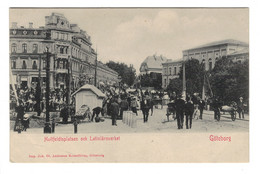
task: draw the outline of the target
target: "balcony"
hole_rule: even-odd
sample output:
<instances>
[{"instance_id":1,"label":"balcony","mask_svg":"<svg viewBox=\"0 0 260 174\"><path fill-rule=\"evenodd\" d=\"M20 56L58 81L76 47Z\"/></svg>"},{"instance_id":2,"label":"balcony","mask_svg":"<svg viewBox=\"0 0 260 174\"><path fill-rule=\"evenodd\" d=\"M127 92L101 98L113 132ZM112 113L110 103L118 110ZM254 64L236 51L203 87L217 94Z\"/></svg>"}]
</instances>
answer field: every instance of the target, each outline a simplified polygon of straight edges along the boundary
<instances>
[{"instance_id":1,"label":"balcony","mask_svg":"<svg viewBox=\"0 0 260 174\"><path fill-rule=\"evenodd\" d=\"M62 54L58 53L57 56L57 58L61 58L68 59L69 55L70 54Z\"/></svg>"},{"instance_id":2,"label":"balcony","mask_svg":"<svg viewBox=\"0 0 260 174\"><path fill-rule=\"evenodd\" d=\"M68 73L68 69L56 69L56 73L60 73L63 74L66 73L64 74Z\"/></svg>"}]
</instances>

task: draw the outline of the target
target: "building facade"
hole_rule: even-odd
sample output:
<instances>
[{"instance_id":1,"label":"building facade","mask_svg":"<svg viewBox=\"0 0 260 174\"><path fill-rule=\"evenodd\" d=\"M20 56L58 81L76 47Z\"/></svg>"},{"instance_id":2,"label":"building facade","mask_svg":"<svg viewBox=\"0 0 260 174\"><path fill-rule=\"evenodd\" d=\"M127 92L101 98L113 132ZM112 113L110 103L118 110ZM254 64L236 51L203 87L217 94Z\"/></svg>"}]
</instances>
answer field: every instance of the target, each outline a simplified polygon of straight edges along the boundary
<instances>
[{"instance_id":1,"label":"building facade","mask_svg":"<svg viewBox=\"0 0 260 174\"><path fill-rule=\"evenodd\" d=\"M183 51L183 60L177 61L168 61L164 63L162 63L163 68L162 71L162 88L166 89L169 84L171 79L176 78L178 78L178 74L183 61L184 60L193 59L197 59L201 63L203 63L206 71L213 69L217 60L224 56L225 58L225 56L237 62L242 62L249 58L249 45L246 43L235 40L226 40L214 42Z\"/></svg>"},{"instance_id":2,"label":"building facade","mask_svg":"<svg viewBox=\"0 0 260 174\"><path fill-rule=\"evenodd\" d=\"M165 89L166 89L172 79L177 78L180 76L178 75L182 66L183 62L182 60L176 61L170 60L166 61L168 62L162 63L163 68L162 69L162 88Z\"/></svg>"},{"instance_id":3,"label":"building facade","mask_svg":"<svg viewBox=\"0 0 260 174\"><path fill-rule=\"evenodd\" d=\"M84 31L79 28L77 24L70 24L63 14L53 13L51 15L45 17L45 27L34 28L32 23L29 23L29 27L26 28L22 26L18 28L17 23L13 23L10 29L10 62L12 73L12 79L19 87L34 87L38 81L39 73L44 86L46 77L45 71L46 65L46 49L47 47L50 54L50 88L65 88L67 83L68 75L70 75L72 84L73 87L77 88L81 80L85 78L85 83L89 83L94 84L96 74L97 85L101 82L106 83L118 83L118 74L114 71L106 66L101 62L97 62L97 53L92 47L91 37Z\"/></svg>"},{"instance_id":4,"label":"building facade","mask_svg":"<svg viewBox=\"0 0 260 174\"><path fill-rule=\"evenodd\" d=\"M197 47L190 49L184 50L183 53L183 60L193 59L191 58L197 59L201 62L199 63L204 63L205 69L206 70L210 70L214 68L215 64L216 61L220 58L224 56L229 56L236 52L238 52L249 48L249 44L240 41L229 39L230 40L225 40L214 42Z\"/></svg>"}]
</instances>

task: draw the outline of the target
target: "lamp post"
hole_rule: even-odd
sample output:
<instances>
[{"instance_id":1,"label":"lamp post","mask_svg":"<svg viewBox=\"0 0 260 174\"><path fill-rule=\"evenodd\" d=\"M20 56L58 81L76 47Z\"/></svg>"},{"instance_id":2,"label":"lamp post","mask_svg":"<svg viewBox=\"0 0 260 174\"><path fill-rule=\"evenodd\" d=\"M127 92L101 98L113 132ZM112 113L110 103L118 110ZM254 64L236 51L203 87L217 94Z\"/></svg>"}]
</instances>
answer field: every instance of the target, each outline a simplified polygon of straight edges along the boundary
<instances>
[{"instance_id":1,"label":"lamp post","mask_svg":"<svg viewBox=\"0 0 260 174\"><path fill-rule=\"evenodd\" d=\"M119 96L120 98L121 87L121 83L122 77L120 76L118 76L119 84Z\"/></svg>"},{"instance_id":2,"label":"lamp post","mask_svg":"<svg viewBox=\"0 0 260 174\"><path fill-rule=\"evenodd\" d=\"M50 110L49 105L49 101L50 85L50 58L49 47L46 46L46 91L45 95L46 101L46 120L44 129L44 133L51 133L50 118L49 112Z\"/></svg>"}]
</instances>

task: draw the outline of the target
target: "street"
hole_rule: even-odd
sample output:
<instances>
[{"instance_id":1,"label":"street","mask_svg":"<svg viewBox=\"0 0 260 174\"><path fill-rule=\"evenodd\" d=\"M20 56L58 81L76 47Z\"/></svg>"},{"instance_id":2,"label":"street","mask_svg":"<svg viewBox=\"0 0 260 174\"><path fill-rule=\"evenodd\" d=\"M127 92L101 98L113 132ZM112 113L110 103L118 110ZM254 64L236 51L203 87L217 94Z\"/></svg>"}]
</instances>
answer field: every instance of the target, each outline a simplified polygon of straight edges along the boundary
<instances>
[{"instance_id":1,"label":"street","mask_svg":"<svg viewBox=\"0 0 260 174\"><path fill-rule=\"evenodd\" d=\"M236 121L232 121L230 115L226 113L221 115L221 118L219 122L213 119L214 115L213 111L204 111L202 120L193 119L192 125L192 129L186 129L184 117L184 129L177 129L177 120L173 120L171 115L169 123L167 120L166 113L166 106L162 109L154 109L154 113L151 117L149 113L149 118L147 123L143 123L143 115L139 109L137 119L137 124L135 128L132 128L122 122L122 120L117 120L117 126L112 126L112 119L106 118L104 122L94 123L96 122L90 122L82 121L78 126L78 134L91 133L149 133L154 132L159 133L163 132L176 133L191 133L195 132L199 133L214 132L214 133L221 132L249 132L249 115L245 113L245 119L243 120L238 118L238 113ZM74 124L58 124L55 128L55 134L74 134ZM29 128L25 133L23 130L22 134L43 134L43 128ZM12 131L11 131L13 133L17 133Z\"/></svg>"}]
</instances>

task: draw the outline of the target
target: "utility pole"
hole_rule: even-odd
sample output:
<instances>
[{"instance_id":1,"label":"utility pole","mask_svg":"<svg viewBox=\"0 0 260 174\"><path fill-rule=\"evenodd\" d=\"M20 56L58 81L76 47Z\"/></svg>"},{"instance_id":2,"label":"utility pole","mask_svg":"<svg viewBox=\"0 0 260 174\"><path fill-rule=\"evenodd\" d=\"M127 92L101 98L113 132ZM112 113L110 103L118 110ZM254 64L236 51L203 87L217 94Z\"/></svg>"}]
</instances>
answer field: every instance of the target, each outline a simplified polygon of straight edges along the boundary
<instances>
[{"instance_id":1,"label":"utility pole","mask_svg":"<svg viewBox=\"0 0 260 174\"><path fill-rule=\"evenodd\" d=\"M185 60L183 56L183 90L182 94L184 99L186 99L186 81L185 68Z\"/></svg>"},{"instance_id":2,"label":"utility pole","mask_svg":"<svg viewBox=\"0 0 260 174\"><path fill-rule=\"evenodd\" d=\"M49 101L50 85L50 56L49 49L50 48L46 47L46 56L47 54L46 59L46 97L45 95L46 103L46 120L44 129L44 133L51 133L50 119L49 110L50 112Z\"/></svg>"},{"instance_id":3,"label":"utility pole","mask_svg":"<svg viewBox=\"0 0 260 174\"><path fill-rule=\"evenodd\" d=\"M95 66L95 73L94 82L94 86L97 87L97 57L98 53L97 52L97 47L96 49L96 53Z\"/></svg>"},{"instance_id":4,"label":"utility pole","mask_svg":"<svg viewBox=\"0 0 260 174\"><path fill-rule=\"evenodd\" d=\"M37 115L40 116L41 110L41 98L42 94L41 87L42 86L41 83L41 57L40 55L39 61L39 65L38 76L38 80L36 88L36 94L37 110Z\"/></svg>"}]
</instances>

